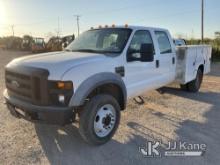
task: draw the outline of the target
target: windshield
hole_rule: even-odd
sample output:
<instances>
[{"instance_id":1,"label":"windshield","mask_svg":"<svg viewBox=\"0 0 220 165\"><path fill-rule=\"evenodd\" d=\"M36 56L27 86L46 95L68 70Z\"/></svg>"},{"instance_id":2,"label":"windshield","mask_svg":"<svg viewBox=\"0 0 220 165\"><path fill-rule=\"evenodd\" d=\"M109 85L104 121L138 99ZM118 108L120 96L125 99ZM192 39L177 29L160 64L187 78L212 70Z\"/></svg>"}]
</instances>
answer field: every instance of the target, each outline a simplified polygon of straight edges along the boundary
<instances>
[{"instance_id":1,"label":"windshield","mask_svg":"<svg viewBox=\"0 0 220 165\"><path fill-rule=\"evenodd\" d=\"M66 48L66 50L71 51L87 52L102 53L121 53L123 50L131 33L131 29L119 28L107 28L105 29L101 29L91 30L87 31L82 34Z\"/></svg>"}]
</instances>

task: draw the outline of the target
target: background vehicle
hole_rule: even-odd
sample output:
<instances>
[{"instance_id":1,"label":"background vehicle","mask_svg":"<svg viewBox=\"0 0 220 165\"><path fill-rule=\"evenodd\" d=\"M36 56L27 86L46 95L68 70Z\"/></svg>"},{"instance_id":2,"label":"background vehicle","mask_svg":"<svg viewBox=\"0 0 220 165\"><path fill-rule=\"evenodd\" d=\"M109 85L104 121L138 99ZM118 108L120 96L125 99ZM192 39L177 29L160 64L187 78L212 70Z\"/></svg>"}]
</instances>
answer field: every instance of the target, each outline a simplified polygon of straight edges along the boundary
<instances>
[{"instance_id":1,"label":"background vehicle","mask_svg":"<svg viewBox=\"0 0 220 165\"><path fill-rule=\"evenodd\" d=\"M129 98L134 98L150 90L162 87L174 81L180 84L182 89L192 92L197 92L200 88L204 74L208 73L210 69L211 47L206 45L194 46L184 46L176 48L169 32L165 29L133 26L125 27L120 26L90 30L82 34L66 48L66 51L28 56L13 60L6 67L6 88L4 95L8 108L13 115L17 117L21 117L28 120L46 122L52 124L59 124L64 125L75 121L75 116L78 115L80 119L79 124L79 130L82 137L86 142L95 145L100 145L109 141L114 134L119 124L121 111L126 109L126 103Z\"/></svg>"},{"instance_id":2,"label":"background vehicle","mask_svg":"<svg viewBox=\"0 0 220 165\"><path fill-rule=\"evenodd\" d=\"M31 48L33 41L33 37L29 36L30 35L27 35L23 36L23 37L21 45L21 50L30 51L31 49Z\"/></svg>"},{"instance_id":3,"label":"background vehicle","mask_svg":"<svg viewBox=\"0 0 220 165\"><path fill-rule=\"evenodd\" d=\"M70 36L66 36L62 38L62 48L66 48L74 39L75 41L75 35L68 35Z\"/></svg>"},{"instance_id":4,"label":"background vehicle","mask_svg":"<svg viewBox=\"0 0 220 165\"><path fill-rule=\"evenodd\" d=\"M50 38L46 45L46 50L50 52L51 51L61 51L62 49L62 39L59 37L54 37Z\"/></svg>"},{"instance_id":5,"label":"background vehicle","mask_svg":"<svg viewBox=\"0 0 220 165\"><path fill-rule=\"evenodd\" d=\"M45 50L45 43L43 38L34 38L31 46L31 49L33 53L40 52L44 52Z\"/></svg>"},{"instance_id":6,"label":"background vehicle","mask_svg":"<svg viewBox=\"0 0 220 165\"><path fill-rule=\"evenodd\" d=\"M0 44L0 49L5 50L7 49L7 45L3 44Z\"/></svg>"},{"instance_id":7,"label":"background vehicle","mask_svg":"<svg viewBox=\"0 0 220 165\"><path fill-rule=\"evenodd\" d=\"M173 41L176 46L185 46L186 45L186 41L183 39L174 39Z\"/></svg>"},{"instance_id":8,"label":"background vehicle","mask_svg":"<svg viewBox=\"0 0 220 165\"><path fill-rule=\"evenodd\" d=\"M68 35L70 36L66 36L62 38L58 37L51 37L47 43L46 46L46 50L50 52L51 51L61 51L71 43L75 38L75 36L73 35Z\"/></svg>"}]
</instances>

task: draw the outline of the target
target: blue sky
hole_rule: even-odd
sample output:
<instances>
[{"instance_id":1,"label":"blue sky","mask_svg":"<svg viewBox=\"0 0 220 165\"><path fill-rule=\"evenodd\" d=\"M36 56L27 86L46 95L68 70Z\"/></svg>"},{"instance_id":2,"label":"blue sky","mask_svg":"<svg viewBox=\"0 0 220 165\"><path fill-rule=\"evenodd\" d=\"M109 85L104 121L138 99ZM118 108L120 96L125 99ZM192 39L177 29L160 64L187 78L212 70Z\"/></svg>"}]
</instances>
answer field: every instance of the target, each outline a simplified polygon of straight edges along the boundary
<instances>
[{"instance_id":1,"label":"blue sky","mask_svg":"<svg viewBox=\"0 0 220 165\"><path fill-rule=\"evenodd\" d=\"M80 26L81 32L86 30L93 26L103 25L107 24L109 25L113 24L120 25L127 23L130 25L134 25L153 26L166 28L170 30L173 36L177 36L182 35L183 37L194 38L200 37L201 0L141 0L137 1L129 0L113 0L109 1L99 0L44 0L0 0L0 36L12 35L12 31L10 25L14 25L15 35L21 36L25 34L29 34L40 37L46 37L51 33L55 34L59 30L61 35L67 35L77 31L75 14L81 15L80 20ZM220 31L220 0L205 0L205 37L213 37L215 31Z\"/></svg>"}]
</instances>

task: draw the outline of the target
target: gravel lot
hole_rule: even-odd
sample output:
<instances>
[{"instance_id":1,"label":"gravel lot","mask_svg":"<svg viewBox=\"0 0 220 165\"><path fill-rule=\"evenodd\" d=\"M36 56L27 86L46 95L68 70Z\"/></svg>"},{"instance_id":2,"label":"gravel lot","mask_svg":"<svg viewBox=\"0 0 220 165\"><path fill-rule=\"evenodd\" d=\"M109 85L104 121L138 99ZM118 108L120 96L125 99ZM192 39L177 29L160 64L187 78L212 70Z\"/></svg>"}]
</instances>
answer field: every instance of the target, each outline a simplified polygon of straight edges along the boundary
<instances>
[{"instance_id":1,"label":"gravel lot","mask_svg":"<svg viewBox=\"0 0 220 165\"><path fill-rule=\"evenodd\" d=\"M77 124L61 127L39 124L35 124L22 120L17 119L11 116L3 103L3 96L0 94L0 164L63 164L78 164L82 165L97 164L162 164L166 165L175 164L181 165L201 164L219 164L220 160L220 143L219 139L220 135L220 64L216 63L212 65L212 73L204 78L204 80L201 91L196 94L180 91L177 85L171 85L165 88L166 93L162 95L155 91L150 92L144 96L145 104L140 106L135 104L133 100L129 101L127 110L123 112L119 128L116 134L110 142L102 146L97 147L89 146L82 141L77 129ZM169 141L186 141L192 143L205 143L208 147L203 157L173 157L151 158L145 158L139 151L139 146L145 146L147 141L155 141L160 140L164 143L160 148L162 152ZM4 87L4 67L8 62L14 58L27 54L23 52L9 52L0 50L0 91L3 92Z\"/></svg>"}]
</instances>

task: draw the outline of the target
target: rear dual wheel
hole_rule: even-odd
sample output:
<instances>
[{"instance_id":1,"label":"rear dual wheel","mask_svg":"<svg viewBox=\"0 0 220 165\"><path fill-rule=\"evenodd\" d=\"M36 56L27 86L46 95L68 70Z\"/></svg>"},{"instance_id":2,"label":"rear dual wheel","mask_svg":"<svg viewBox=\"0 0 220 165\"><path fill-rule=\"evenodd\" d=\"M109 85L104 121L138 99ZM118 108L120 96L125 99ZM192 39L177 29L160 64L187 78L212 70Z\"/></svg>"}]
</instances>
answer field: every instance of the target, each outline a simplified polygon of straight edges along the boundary
<instances>
[{"instance_id":1,"label":"rear dual wheel","mask_svg":"<svg viewBox=\"0 0 220 165\"><path fill-rule=\"evenodd\" d=\"M180 88L183 90L193 92L198 92L201 86L203 78L203 73L201 69L199 68L197 72L196 79L186 84L182 85L180 85Z\"/></svg>"}]
</instances>

